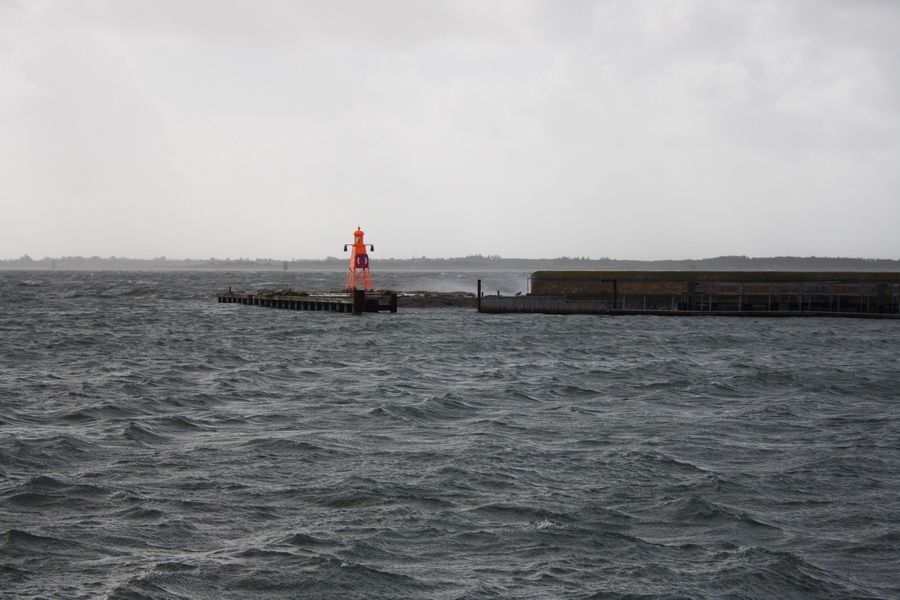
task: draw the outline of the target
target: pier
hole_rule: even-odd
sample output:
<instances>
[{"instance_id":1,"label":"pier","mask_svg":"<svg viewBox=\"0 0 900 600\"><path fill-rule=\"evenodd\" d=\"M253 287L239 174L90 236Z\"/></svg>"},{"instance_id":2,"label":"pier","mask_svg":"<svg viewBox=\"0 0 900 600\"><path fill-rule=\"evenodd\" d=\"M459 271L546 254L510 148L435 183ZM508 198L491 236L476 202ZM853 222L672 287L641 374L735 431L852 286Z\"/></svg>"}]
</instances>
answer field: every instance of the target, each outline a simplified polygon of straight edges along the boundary
<instances>
[{"instance_id":1,"label":"pier","mask_svg":"<svg viewBox=\"0 0 900 600\"><path fill-rule=\"evenodd\" d=\"M286 290L259 290L254 293L235 293L231 287L225 292L217 293L217 303L238 304L290 310L323 311L356 314L384 312L397 313L398 297L396 293L387 291L375 292L369 262L368 251L374 251L374 245L364 243L364 232L358 227L353 233L354 239L353 244L344 244L344 250L352 248L344 292L320 293L295 292L291 287Z\"/></svg>"},{"instance_id":2,"label":"pier","mask_svg":"<svg viewBox=\"0 0 900 600\"><path fill-rule=\"evenodd\" d=\"M261 290L254 293L244 293L229 291L217 293L217 303L228 303L290 310L325 311L355 314L384 312L397 313L397 294L392 292L367 292L361 289L346 293L312 294L290 290L269 291Z\"/></svg>"},{"instance_id":3,"label":"pier","mask_svg":"<svg viewBox=\"0 0 900 600\"><path fill-rule=\"evenodd\" d=\"M478 282L478 311L485 313L530 313L563 314L690 316L789 317L838 317L900 319L900 273L886 272L770 272L612 271L592 272L537 271L529 279L529 294L516 296L484 295Z\"/></svg>"}]
</instances>

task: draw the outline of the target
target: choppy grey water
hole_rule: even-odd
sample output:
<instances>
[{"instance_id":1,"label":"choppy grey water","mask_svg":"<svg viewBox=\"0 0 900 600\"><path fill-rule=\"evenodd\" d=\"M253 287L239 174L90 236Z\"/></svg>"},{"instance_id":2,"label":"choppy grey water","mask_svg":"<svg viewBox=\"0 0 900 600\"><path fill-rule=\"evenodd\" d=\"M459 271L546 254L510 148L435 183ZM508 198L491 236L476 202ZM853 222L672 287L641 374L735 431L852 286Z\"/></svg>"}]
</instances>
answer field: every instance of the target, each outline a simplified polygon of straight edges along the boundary
<instances>
[{"instance_id":1,"label":"choppy grey water","mask_svg":"<svg viewBox=\"0 0 900 600\"><path fill-rule=\"evenodd\" d=\"M214 303L215 289L289 286L323 290L339 285L341 274L99 273L0 273L0 592L3 597L220 598L437 598L900 597L900 322L845 320L482 315L459 309L412 310L364 316L286 311ZM381 273L381 285L396 289L473 289L476 274ZM525 287L521 274L483 274L487 289Z\"/></svg>"}]
</instances>

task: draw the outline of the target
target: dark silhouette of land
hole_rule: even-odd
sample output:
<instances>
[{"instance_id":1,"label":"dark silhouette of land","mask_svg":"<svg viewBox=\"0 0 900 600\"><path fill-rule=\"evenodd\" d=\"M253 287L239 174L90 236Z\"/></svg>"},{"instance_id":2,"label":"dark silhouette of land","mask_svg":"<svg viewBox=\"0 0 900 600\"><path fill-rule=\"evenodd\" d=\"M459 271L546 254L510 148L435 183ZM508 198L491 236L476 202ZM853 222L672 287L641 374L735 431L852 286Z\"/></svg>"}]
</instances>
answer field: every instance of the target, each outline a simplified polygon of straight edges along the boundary
<instances>
[{"instance_id":1,"label":"dark silhouette of land","mask_svg":"<svg viewBox=\"0 0 900 600\"><path fill-rule=\"evenodd\" d=\"M687 270L710 271L717 270L740 271L900 271L900 260L889 259L828 257L764 257L728 256L700 259L658 260L639 260L575 257L562 257L543 259L507 258L495 255L473 255L456 258L387 258L373 259L373 268L388 271L529 271L559 269L570 270ZM151 259L136 259L121 257L68 257L33 259L27 255L18 259L0 260L0 270L186 270L257 271L341 271L347 268L346 258L330 257L323 259L217 259L169 259L162 257Z\"/></svg>"}]
</instances>

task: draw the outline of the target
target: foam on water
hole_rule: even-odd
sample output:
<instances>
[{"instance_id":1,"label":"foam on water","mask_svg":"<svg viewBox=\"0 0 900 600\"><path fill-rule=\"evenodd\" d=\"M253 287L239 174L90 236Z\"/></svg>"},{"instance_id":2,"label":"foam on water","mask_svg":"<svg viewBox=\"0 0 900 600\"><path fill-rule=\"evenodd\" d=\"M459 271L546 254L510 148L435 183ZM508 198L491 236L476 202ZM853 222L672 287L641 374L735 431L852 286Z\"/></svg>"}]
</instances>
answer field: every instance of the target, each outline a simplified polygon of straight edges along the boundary
<instances>
[{"instance_id":1,"label":"foam on water","mask_svg":"<svg viewBox=\"0 0 900 600\"><path fill-rule=\"evenodd\" d=\"M487 315L457 309L421 310L358 317L215 304L214 290L289 287L314 291L340 287L341 273L46 273L0 273L0 597L218 598L223 597L445 598L678 597L898 597L900 589L896 558L900 509L900 324L892 321ZM381 285L394 289L470 289L479 275L489 288L513 293L525 285L523 274L382 273Z\"/></svg>"}]
</instances>

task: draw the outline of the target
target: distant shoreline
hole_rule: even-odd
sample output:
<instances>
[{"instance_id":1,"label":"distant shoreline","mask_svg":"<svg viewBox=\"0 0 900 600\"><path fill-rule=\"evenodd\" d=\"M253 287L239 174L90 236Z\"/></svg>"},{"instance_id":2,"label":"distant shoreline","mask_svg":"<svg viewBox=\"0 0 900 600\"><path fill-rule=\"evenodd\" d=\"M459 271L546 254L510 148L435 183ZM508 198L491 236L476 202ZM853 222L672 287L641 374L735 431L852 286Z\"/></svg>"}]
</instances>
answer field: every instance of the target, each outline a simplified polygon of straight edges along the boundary
<instances>
[{"instance_id":1,"label":"distant shoreline","mask_svg":"<svg viewBox=\"0 0 900 600\"><path fill-rule=\"evenodd\" d=\"M900 260L830 257L768 257L724 256L704 259L660 260L595 259L563 257L548 259L507 258L477 255L457 258L372 259L373 269L384 271L432 272L437 271L485 271L588 270L631 270L702 271L719 270L742 271L900 271ZM18 259L0 261L0 271L26 270L31 271L59 270L66 271L252 271L343 272L346 268L346 259L333 257L322 259L285 260L269 259L186 259L182 260L85 257L70 257L34 259L26 256Z\"/></svg>"}]
</instances>

